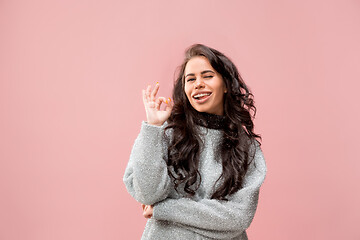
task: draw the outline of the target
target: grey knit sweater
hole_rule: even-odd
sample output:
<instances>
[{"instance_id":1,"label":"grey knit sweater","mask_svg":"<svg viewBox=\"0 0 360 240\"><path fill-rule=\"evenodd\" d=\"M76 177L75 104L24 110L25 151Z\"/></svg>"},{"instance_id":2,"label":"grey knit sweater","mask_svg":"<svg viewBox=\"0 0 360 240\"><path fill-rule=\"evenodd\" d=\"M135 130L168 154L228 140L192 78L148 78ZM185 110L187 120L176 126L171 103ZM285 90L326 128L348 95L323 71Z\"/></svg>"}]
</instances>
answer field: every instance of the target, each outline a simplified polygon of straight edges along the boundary
<instances>
[{"instance_id":1,"label":"grey knit sweater","mask_svg":"<svg viewBox=\"0 0 360 240\"><path fill-rule=\"evenodd\" d=\"M179 193L175 191L173 183L168 173L167 166L164 160L167 155L167 148L169 144L163 134L166 122L161 126L155 126L143 121L140 132L133 146L128 164L124 174L123 181L130 195L137 201L146 205L153 205L153 215L147 222L141 240L185 240L210 239L247 240L246 230L252 222L257 206L260 188L265 178L267 169L263 154L259 145L252 147L255 152L255 157L250 166L244 180L244 187L229 197L227 201L210 199L215 183L222 171L221 161L216 161L220 156L216 150L222 138L222 130L209 128L197 125L199 131L204 141L204 146L200 154L200 162L199 171L201 175L201 184L194 197L184 197L184 185L179 185L178 189ZM165 131L171 137L172 131ZM219 181L215 187L219 186L223 182Z\"/></svg>"}]
</instances>

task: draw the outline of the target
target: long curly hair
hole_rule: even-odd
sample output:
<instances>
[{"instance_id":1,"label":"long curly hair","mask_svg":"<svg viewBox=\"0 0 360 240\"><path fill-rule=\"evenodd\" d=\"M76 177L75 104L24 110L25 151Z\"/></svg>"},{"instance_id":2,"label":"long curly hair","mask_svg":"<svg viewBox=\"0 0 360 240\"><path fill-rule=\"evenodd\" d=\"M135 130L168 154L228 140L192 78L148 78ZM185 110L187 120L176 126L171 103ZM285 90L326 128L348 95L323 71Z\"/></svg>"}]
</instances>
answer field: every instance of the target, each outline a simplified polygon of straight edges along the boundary
<instances>
[{"instance_id":1,"label":"long curly hair","mask_svg":"<svg viewBox=\"0 0 360 240\"><path fill-rule=\"evenodd\" d=\"M174 130L171 138L166 160L169 174L173 180L174 185L176 192L178 187L181 183L185 183L184 190L188 195L193 196L201 184L195 185L199 176L201 181L201 176L198 169L199 165L199 158L202 141L196 128L195 120L197 112L191 105L184 91L184 73L186 65L190 59L196 56L203 56L207 58L212 66L222 77L228 92L224 94L224 115L227 121L223 129L223 138L219 148L221 155L222 169L222 173L214 185L222 178L223 182L212 194L211 199L228 200L227 197L239 190L243 185L243 180L249 165L254 157L250 152L250 146L254 143L256 138L262 138L253 132L254 126L252 119L256 116L256 108L254 104L253 95L242 79L236 67L231 60L222 53L214 49L202 44L194 44L187 49L185 53L185 57L175 81L172 97L174 102L174 106L171 114L167 121L168 125L166 126L165 131L170 129Z\"/></svg>"}]
</instances>

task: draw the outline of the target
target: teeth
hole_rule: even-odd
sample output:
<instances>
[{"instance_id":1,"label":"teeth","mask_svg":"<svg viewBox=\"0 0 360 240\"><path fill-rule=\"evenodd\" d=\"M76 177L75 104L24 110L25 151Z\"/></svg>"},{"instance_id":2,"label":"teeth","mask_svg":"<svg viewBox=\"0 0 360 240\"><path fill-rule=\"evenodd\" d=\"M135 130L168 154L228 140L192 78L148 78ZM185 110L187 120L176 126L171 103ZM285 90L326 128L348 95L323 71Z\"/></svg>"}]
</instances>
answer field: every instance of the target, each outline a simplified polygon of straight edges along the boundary
<instances>
[{"instance_id":1,"label":"teeth","mask_svg":"<svg viewBox=\"0 0 360 240\"><path fill-rule=\"evenodd\" d=\"M198 98L204 96L210 95L212 93L201 93L203 94L198 94L193 97Z\"/></svg>"}]
</instances>

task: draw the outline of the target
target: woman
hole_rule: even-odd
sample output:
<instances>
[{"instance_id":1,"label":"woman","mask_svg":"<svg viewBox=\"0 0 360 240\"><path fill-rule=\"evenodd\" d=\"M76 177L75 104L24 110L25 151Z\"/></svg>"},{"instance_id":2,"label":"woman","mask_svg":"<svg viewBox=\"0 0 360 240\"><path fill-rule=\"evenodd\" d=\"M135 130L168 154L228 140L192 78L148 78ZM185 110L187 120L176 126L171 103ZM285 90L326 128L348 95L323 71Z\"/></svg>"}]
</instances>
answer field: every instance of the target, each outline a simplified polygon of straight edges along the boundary
<instances>
[{"instance_id":1,"label":"woman","mask_svg":"<svg viewBox=\"0 0 360 240\"><path fill-rule=\"evenodd\" d=\"M158 82L152 91L150 85L143 93L143 100L148 121L143 121L139 135L135 141L123 179L128 191L143 207L144 215L148 220L142 236L142 240L153 239L247 239L246 230L252 221L256 210L260 188L265 178L267 167L257 138L262 138L253 132L253 118L256 112L252 95L231 60L220 52L201 44L195 44L188 49L173 90L173 100L162 97L156 97L159 87ZM161 110L162 103L166 104L166 108Z\"/></svg>"}]
</instances>

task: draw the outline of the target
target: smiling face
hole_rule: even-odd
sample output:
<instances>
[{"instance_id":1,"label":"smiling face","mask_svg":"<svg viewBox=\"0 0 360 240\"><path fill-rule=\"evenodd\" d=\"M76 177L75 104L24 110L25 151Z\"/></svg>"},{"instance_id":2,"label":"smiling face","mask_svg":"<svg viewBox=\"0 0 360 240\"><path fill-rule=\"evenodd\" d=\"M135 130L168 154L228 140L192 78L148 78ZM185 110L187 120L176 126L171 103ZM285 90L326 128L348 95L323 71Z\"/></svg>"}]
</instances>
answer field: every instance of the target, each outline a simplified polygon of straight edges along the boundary
<instances>
[{"instance_id":1,"label":"smiling face","mask_svg":"<svg viewBox=\"0 0 360 240\"><path fill-rule=\"evenodd\" d=\"M219 115L223 115L223 111L224 93L226 92L226 88L222 76L214 70L206 57L201 56L197 56L190 59L186 65L184 73L185 79L184 86L184 90L187 97L189 101L193 108L200 112L204 112Z\"/></svg>"}]
</instances>

